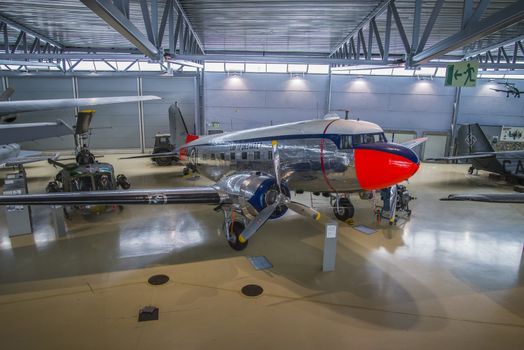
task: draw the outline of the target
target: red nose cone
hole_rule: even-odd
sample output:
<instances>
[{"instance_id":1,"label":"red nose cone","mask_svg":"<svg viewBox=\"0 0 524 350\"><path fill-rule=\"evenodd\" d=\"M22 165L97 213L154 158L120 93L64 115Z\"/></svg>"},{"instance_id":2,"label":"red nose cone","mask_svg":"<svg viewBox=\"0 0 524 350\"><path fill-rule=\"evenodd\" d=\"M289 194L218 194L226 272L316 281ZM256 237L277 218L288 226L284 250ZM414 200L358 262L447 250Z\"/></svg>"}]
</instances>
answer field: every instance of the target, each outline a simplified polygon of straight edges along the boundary
<instances>
[{"instance_id":1,"label":"red nose cone","mask_svg":"<svg viewBox=\"0 0 524 350\"><path fill-rule=\"evenodd\" d=\"M386 188L410 178L418 170L419 166L418 158L415 153L408 149L398 145L394 145L392 150L387 147L368 147L354 150L354 159L357 178L362 188L366 190L374 190Z\"/></svg>"}]
</instances>

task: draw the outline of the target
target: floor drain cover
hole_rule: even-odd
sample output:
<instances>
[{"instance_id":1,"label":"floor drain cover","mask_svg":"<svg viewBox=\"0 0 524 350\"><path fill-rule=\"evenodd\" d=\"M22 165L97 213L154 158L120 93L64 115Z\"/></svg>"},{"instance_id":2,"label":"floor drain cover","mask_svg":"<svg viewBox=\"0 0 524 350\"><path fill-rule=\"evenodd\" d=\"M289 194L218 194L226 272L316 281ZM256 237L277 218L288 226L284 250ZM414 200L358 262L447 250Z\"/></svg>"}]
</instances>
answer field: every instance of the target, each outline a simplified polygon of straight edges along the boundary
<instances>
[{"instance_id":1,"label":"floor drain cover","mask_svg":"<svg viewBox=\"0 0 524 350\"><path fill-rule=\"evenodd\" d=\"M159 274L160 275L155 275L151 277L148 279L148 283L152 285L161 285L166 283L169 281L169 277L167 275Z\"/></svg>"},{"instance_id":2,"label":"floor drain cover","mask_svg":"<svg viewBox=\"0 0 524 350\"><path fill-rule=\"evenodd\" d=\"M254 284L250 284L245 286L241 289L242 294L249 297L255 297L260 295L263 293L263 289L261 286Z\"/></svg>"}]
</instances>

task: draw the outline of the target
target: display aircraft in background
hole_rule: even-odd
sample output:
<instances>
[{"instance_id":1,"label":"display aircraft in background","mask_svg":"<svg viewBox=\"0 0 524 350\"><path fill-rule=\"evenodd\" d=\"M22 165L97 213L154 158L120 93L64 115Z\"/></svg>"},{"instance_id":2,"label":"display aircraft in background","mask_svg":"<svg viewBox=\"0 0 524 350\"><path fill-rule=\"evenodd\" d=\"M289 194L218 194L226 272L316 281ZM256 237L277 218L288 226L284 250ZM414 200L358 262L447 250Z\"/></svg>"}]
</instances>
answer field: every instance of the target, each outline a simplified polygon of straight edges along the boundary
<instances>
[{"instance_id":1,"label":"display aircraft in background","mask_svg":"<svg viewBox=\"0 0 524 350\"><path fill-rule=\"evenodd\" d=\"M19 117L19 113L37 111L49 110L72 107L103 105L108 104L154 100L161 98L156 96L132 96L59 99L30 100L18 101L7 101L10 96L14 93L14 89L10 87L0 95L0 144L0 167L13 167L22 165L27 163L36 162L48 159L50 155L44 155L40 152L30 151L24 151L20 149L19 142L29 141L46 138L68 135L72 135L74 132L72 128L61 120L54 122L30 123L12 124ZM56 155L51 158L56 160Z\"/></svg>"},{"instance_id":2,"label":"display aircraft in background","mask_svg":"<svg viewBox=\"0 0 524 350\"><path fill-rule=\"evenodd\" d=\"M450 194L447 198L443 198L440 200L447 201L474 201L478 202L499 203L520 203L524 204L524 193L510 193L504 194L499 193L495 194Z\"/></svg>"},{"instance_id":3,"label":"display aircraft in background","mask_svg":"<svg viewBox=\"0 0 524 350\"><path fill-rule=\"evenodd\" d=\"M419 158L411 149L426 140L422 139L413 140L403 144L388 143L382 128L375 124L363 121L330 118L322 120L311 120L201 137L185 134L187 142L181 147L180 154L187 165L215 183L210 186L142 190L58 193L0 196L0 205L17 204L21 205L130 204L183 204L198 203L215 205L224 215L224 231L229 244L233 249L240 250L245 248L249 240L267 220L280 218L288 209L312 219L320 219L320 213L314 209L290 199L290 191L321 192L335 198L335 213L353 215L353 207L349 199L349 193L372 191L394 186L415 174L419 167ZM175 138L185 132L177 131ZM161 156L174 156L170 152Z\"/></svg>"},{"instance_id":4,"label":"display aircraft in background","mask_svg":"<svg viewBox=\"0 0 524 350\"><path fill-rule=\"evenodd\" d=\"M492 88L490 89L498 92L502 92L506 93L506 97L509 98L510 96L511 95L516 98L520 98L520 91L515 85L515 83L512 83L507 82L503 83L499 83L497 84L502 84L504 85L506 89L496 89Z\"/></svg>"},{"instance_id":5,"label":"display aircraft in background","mask_svg":"<svg viewBox=\"0 0 524 350\"><path fill-rule=\"evenodd\" d=\"M122 174L116 175L113 165L109 163L97 161L95 155L90 151L89 146L90 126L95 110L83 110L78 112L74 135L75 151L74 163L69 163L65 164L49 158L49 163L61 169L56 175L54 180L49 183L46 188L46 192L50 193L84 191L102 191L122 189L130 189L130 184L126 176ZM83 215L88 215L99 214L123 208L122 206L104 205L76 205L71 207L72 211L80 212ZM65 213L68 214L67 208L64 208Z\"/></svg>"},{"instance_id":6,"label":"display aircraft in background","mask_svg":"<svg viewBox=\"0 0 524 350\"><path fill-rule=\"evenodd\" d=\"M479 124L469 124L460 126L458 131L457 144L458 156L431 158L426 160L444 160L448 161L461 160L471 161L472 166L468 169L471 175L475 169L488 171L505 176L509 180L524 181L524 150L508 151L495 151L482 130Z\"/></svg>"}]
</instances>

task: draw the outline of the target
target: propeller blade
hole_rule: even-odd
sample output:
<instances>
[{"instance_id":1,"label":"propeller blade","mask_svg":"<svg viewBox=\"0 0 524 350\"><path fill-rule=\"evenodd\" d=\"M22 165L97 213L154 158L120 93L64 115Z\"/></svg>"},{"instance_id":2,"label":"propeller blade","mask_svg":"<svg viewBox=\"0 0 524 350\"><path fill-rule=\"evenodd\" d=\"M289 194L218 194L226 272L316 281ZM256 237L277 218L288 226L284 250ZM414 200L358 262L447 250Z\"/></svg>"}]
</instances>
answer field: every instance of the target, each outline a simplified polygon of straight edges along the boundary
<instances>
[{"instance_id":1,"label":"propeller blade","mask_svg":"<svg viewBox=\"0 0 524 350\"><path fill-rule=\"evenodd\" d=\"M243 243L255 234L260 228L269 218L273 213L277 207L277 206L281 204L279 201L274 201L276 202L272 204L263 209L247 226L238 238L239 242Z\"/></svg>"},{"instance_id":2,"label":"propeller blade","mask_svg":"<svg viewBox=\"0 0 524 350\"><path fill-rule=\"evenodd\" d=\"M280 170L280 159L278 151L278 143L275 139L272 142L272 152L273 164L275 173L275 177L278 187L279 192L282 193L281 185Z\"/></svg>"},{"instance_id":3,"label":"propeller blade","mask_svg":"<svg viewBox=\"0 0 524 350\"><path fill-rule=\"evenodd\" d=\"M312 208L303 204L297 202L291 201L290 202L286 204L288 208L301 215L307 217L314 219L314 220L319 221L321 216L319 212Z\"/></svg>"}]
</instances>

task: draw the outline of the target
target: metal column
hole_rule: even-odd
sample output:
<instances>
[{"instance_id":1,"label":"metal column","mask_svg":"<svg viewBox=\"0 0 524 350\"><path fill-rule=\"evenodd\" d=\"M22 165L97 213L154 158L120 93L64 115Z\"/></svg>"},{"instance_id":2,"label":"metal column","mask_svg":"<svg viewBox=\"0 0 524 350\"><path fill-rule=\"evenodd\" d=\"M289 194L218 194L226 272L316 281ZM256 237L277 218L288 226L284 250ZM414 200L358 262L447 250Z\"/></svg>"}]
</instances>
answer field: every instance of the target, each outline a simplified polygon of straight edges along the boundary
<instances>
[{"instance_id":1,"label":"metal column","mask_svg":"<svg viewBox=\"0 0 524 350\"><path fill-rule=\"evenodd\" d=\"M139 140L141 153L145 153L145 132L144 111L144 103L143 101L139 101L139 106L138 104L139 110L139 116L138 120L139 126ZM141 77L137 77L137 86L138 96L143 96L143 82Z\"/></svg>"},{"instance_id":2,"label":"metal column","mask_svg":"<svg viewBox=\"0 0 524 350\"><path fill-rule=\"evenodd\" d=\"M451 130L451 135L449 147L449 156L454 156L455 151L456 139L456 135L457 123L459 111L461 92L461 87L457 87L455 90L455 97L453 105L453 111L452 115L450 128Z\"/></svg>"}]
</instances>

